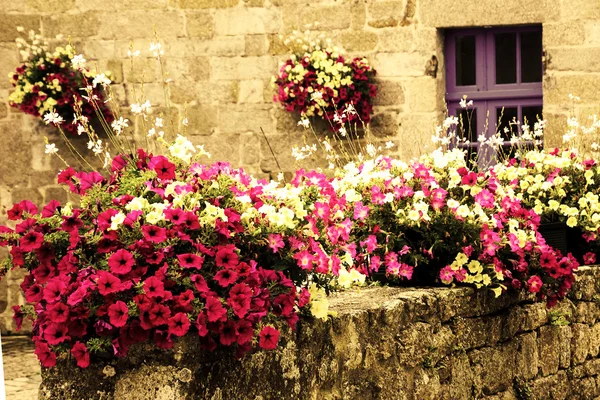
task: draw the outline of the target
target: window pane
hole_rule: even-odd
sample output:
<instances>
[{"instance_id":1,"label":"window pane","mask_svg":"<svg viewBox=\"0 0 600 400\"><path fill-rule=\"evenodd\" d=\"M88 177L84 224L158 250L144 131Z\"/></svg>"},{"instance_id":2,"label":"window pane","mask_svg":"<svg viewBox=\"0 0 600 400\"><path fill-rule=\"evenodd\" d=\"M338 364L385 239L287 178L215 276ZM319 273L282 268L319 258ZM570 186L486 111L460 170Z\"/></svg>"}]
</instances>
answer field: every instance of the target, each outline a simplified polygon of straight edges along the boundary
<instances>
[{"instance_id":1,"label":"window pane","mask_svg":"<svg viewBox=\"0 0 600 400\"><path fill-rule=\"evenodd\" d=\"M518 107L508 107L504 108L496 108L496 125L497 129L496 131L501 133L502 138L506 141L510 141L512 134L518 137L518 126L510 123L517 120L518 120Z\"/></svg>"},{"instance_id":2,"label":"window pane","mask_svg":"<svg viewBox=\"0 0 600 400\"><path fill-rule=\"evenodd\" d=\"M496 84L508 84L517 82L516 67L516 43L517 33L499 33L495 35L495 47L496 69Z\"/></svg>"},{"instance_id":3,"label":"window pane","mask_svg":"<svg viewBox=\"0 0 600 400\"><path fill-rule=\"evenodd\" d=\"M542 82L542 33L538 31L539 32L525 32L521 33L521 82Z\"/></svg>"},{"instance_id":4,"label":"window pane","mask_svg":"<svg viewBox=\"0 0 600 400\"><path fill-rule=\"evenodd\" d=\"M543 119L542 112L542 106L525 106L522 108L523 118L522 124L527 124L530 128L531 131L533 131L534 125L539 119Z\"/></svg>"},{"instance_id":5,"label":"window pane","mask_svg":"<svg viewBox=\"0 0 600 400\"><path fill-rule=\"evenodd\" d=\"M477 114L475 109L464 109L460 110L458 114L459 122L457 129L457 133L461 139L466 139L473 143L477 143L477 138L478 134L477 129Z\"/></svg>"},{"instance_id":6,"label":"window pane","mask_svg":"<svg viewBox=\"0 0 600 400\"><path fill-rule=\"evenodd\" d=\"M456 86L467 86L476 84L476 36L463 36L456 38Z\"/></svg>"}]
</instances>

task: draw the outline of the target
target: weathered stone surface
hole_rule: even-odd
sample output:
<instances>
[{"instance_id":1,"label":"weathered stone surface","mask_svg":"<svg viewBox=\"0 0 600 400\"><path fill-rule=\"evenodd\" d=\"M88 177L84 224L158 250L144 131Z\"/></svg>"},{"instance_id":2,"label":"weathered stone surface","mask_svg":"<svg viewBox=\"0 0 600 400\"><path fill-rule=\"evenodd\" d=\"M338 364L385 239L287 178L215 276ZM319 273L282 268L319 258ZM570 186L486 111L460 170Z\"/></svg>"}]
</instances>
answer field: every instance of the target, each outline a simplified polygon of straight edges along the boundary
<instances>
[{"instance_id":1,"label":"weathered stone surface","mask_svg":"<svg viewBox=\"0 0 600 400\"><path fill-rule=\"evenodd\" d=\"M183 15L175 11L152 11L126 11L118 13L103 13L97 22L92 25L98 30L99 36L103 39L116 39L127 38L132 39L152 37L155 28L159 38L180 37L185 36ZM76 18L80 16L73 16L74 20L73 23L77 25L77 20L83 27L88 26ZM65 28L56 23L56 28L64 30ZM89 13L93 17L99 13Z\"/></svg>"},{"instance_id":2,"label":"weathered stone surface","mask_svg":"<svg viewBox=\"0 0 600 400\"><path fill-rule=\"evenodd\" d=\"M190 106L187 111L187 116L189 123L188 132L192 135L199 135L206 136L211 135L214 133L217 126L218 116L218 110L215 106L205 105L198 105L194 106Z\"/></svg>"},{"instance_id":3,"label":"weathered stone surface","mask_svg":"<svg viewBox=\"0 0 600 400\"><path fill-rule=\"evenodd\" d=\"M40 27L40 17L36 15L14 14L6 14L2 13L0 16L0 21L3 21L0 25L0 42L13 42L17 37L22 36L17 30L17 26L22 26L26 31L33 30L39 31Z\"/></svg>"},{"instance_id":4,"label":"weathered stone surface","mask_svg":"<svg viewBox=\"0 0 600 400\"><path fill-rule=\"evenodd\" d=\"M342 47L345 51L356 52L362 52L374 50L376 48L379 39L377 33L358 31L350 31L342 33L339 37L339 42Z\"/></svg>"},{"instance_id":5,"label":"weathered stone surface","mask_svg":"<svg viewBox=\"0 0 600 400\"><path fill-rule=\"evenodd\" d=\"M502 2L473 2L466 0L419 0L418 15L424 25L439 27L478 26L492 25L538 23L556 20L561 10L557 5L555 0L509 0Z\"/></svg>"},{"instance_id":6,"label":"weathered stone surface","mask_svg":"<svg viewBox=\"0 0 600 400\"><path fill-rule=\"evenodd\" d=\"M209 12L201 11L196 12L186 12L185 16L187 25L187 33L191 38L206 39L211 38L213 35L215 30L213 17Z\"/></svg>"},{"instance_id":7,"label":"weathered stone surface","mask_svg":"<svg viewBox=\"0 0 600 400\"><path fill-rule=\"evenodd\" d=\"M83 38L98 35L100 28L100 18L97 12L90 12L75 14L63 14L53 15L46 17L42 17L42 24L44 31L44 35L47 37L53 37L59 34L63 34L67 31L69 36L76 38Z\"/></svg>"},{"instance_id":8,"label":"weathered stone surface","mask_svg":"<svg viewBox=\"0 0 600 400\"><path fill-rule=\"evenodd\" d=\"M600 72L600 47L582 47L580 48L550 48L547 50L547 54L550 58L550 68L557 71Z\"/></svg>"},{"instance_id":9,"label":"weathered stone surface","mask_svg":"<svg viewBox=\"0 0 600 400\"><path fill-rule=\"evenodd\" d=\"M586 36L585 28L582 21L570 21L568 22L561 22L544 24L543 29L543 34L542 38L544 46L554 46L577 45L584 43Z\"/></svg>"},{"instance_id":10,"label":"weathered stone surface","mask_svg":"<svg viewBox=\"0 0 600 400\"><path fill-rule=\"evenodd\" d=\"M232 35L255 34L262 34L279 32L280 20L278 13L272 9L252 8L235 8L237 9L219 10L215 11L215 27L217 35Z\"/></svg>"},{"instance_id":11,"label":"weathered stone surface","mask_svg":"<svg viewBox=\"0 0 600 400\"><path fill-rule=\"evenodd\" d=\"M276 60L269 56L264 56L260 57L213 57L211 60L211 75L215 80L228 79L249 79L270 78L274 73L276 65Z\"/></svg>"},{"instance_id":12,"label":"weathered stone surface","mask_svg":"<svg viewBox=\"0 0 600 400\"><path fill-rule=\"evenodd\" d=\"M172 6L182 8L200 9L219 8L224 8L236 6L239 2L239 0L169 0L169 4Z\"/></svg>"},{"instance_id":13,"label":"weathered stone surface","mask_svg":"<svg viewBox=\"0 0 600 400\"><path fill-rule=\"evenodd\" d=\"M270 133L274 132L274 124L270 113L271 105L267 106L244 107L236 106L229 106L221 108L219 112L219 118L218 122L219 130L224 133L241 133L248 132L261 133L261 128L265 133Z\"/></svg>"},{"instance_id":14,"label":"weathered stone surface","mask_svg":"<svg viewBox=\"0 0 600 400\"><path fill-rule=\"evenodd\" d=\"M264 103L264 82L261 80L245 80L240 82L239 89L239 103Z\"/></svg>"},{"instance_id":15,"label":"weathered stone surface","mask_svg":"<svg viewBox=\"0 0 600 400\"><path fill-rule=\"evenodd\" d=\"M393 27L397 26L402 19L404 8L404 1L386 1L369 4L368 8L369 12L368 25L375 28Z\"/></svg>"},{"instance_id":16,"label":"weathered stone surface","mask_svg":"<svg viewBox=\"0 0 600 400\"><path fill-rule=\"evenodd\" d=\"M246 35L245 40L245 56L261 56L267 54L269 49L269 41L267 35L259 34L254 34L250 35Z\"/></svg>"},{"instance_id":17,"label":"weathered stone surface","mask_svg":"<svg viewBox=\"0 0 600 400\"><path fill-rule=\"evenodd\" d=\"M324 31L338 29L345 29L351 27L352 15L352 2L347 2L343 4L329 5L320 5L308 6L304 3L283 7L282 11L283 25L291 29L298 29L303 31L309 23L314 25L318 29Z\"/></svg>"}]
</instances>

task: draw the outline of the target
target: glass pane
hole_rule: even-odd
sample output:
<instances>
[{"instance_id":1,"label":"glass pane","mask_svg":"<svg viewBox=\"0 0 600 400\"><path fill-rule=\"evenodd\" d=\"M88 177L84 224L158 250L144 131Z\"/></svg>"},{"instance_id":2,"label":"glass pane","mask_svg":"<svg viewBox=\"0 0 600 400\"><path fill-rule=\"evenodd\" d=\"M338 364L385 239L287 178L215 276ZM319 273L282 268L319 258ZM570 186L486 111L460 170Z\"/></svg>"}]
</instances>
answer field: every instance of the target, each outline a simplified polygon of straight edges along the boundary
<instances>
[{"instance_id":1,"label":"glass pane","mask_svg":"<svg viewBox=\"0 0 600 400\"><path fill-rule=\"evenodd\" d=\"M477 143L477 117L475 109L463 109L458 112L458 116L459 122L457 129L457 133L461 139L466 139L473 143Z\"/></svg>"},{"instance_id":2,"label":"glass pane","mask_svg":"<svg viewBox=\"0 0 600 400\"><path fill-rule=\"evenodd\" d=\"M538 31L539 32L525 32L521 33L521 82L542 82L542 33Z\"/></svg>"},{"instance_id":3,"label":"glass pane","mask_svg":"<svg viewBox=\"0 0 600 400\"><path fill-rule=\"evenodd\" d=\"M476 36L464 36L456 38L456 86L467 86L476 84Z\"/></svg>"},{"instance_id":4,"label":"glass pane","mask_svg":"<svg viewBox=\"0 0 600 400\"><path fill-rule=\"evenodd\" d=\"M517 33L499 33L495 35L495 47L496 69L496 84L504 84L517 83L516 66L517 68L516 57L516 43Z\"/></svg>"},{"instance_id":5,"label":"glass pane","mask_svg":"<svg viewBox=\"0 0 600 400\"><path fill-rule=\"evenodd\" d=\"M518 107L507 107L505 108L496 108L496 122L497 132L501 133L502 137L505 141L509 141L512 135L518 136L518 126L511 122L518 120Z\"/></svg>"},{"instance_id":6,"label":"glass pane","mask_svg":"<svg viewBox=\"0 0 600 400\"><path fill-rule=\"evenodd\" d=\"M542 106L522 106L523 119L522 124L527 124L530 128L531 131L533 131L535 123L539 120L543 119L542 112Z\"/></svg>"}]
</instances>

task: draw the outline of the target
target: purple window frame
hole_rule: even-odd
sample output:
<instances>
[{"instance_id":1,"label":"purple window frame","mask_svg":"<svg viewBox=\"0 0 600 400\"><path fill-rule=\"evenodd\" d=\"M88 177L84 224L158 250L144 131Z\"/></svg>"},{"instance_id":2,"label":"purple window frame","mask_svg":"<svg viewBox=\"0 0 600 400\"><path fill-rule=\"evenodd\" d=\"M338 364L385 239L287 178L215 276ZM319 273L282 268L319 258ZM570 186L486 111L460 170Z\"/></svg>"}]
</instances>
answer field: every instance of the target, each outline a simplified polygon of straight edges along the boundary
<instances>
[{"instance_id":1,"label":"purple window frame","mask_svg":"<svg viewBox=\"0 0 600 400\"><path fill-rule=\"evenodd\" d=\"M483 133L490 138L496 131L497 122L495 109L505 107L516 107L518 111L518 119L523 123L522 107L543 106L543 97L542 82L521 82L521 53L520 49L521 33L534 32L542 32L542 26L521 26L517 27L455 29L446 31L445 49L446 71L446 98L449 115L457 115L462 109L458 103L465 95L468 100L474 100L474 108L470 108L476 115L476 124L477 136ZM501 84L496 84L496 66L495 35L499 33L516 33L516 75L517 83ZM475 84L466 86L456 86L456 38L474 35L476 60L475 67ZM488 155L487 159L480 160L480 164L488 165L493 162ZM479 148L479 142L471 143L468 147ZM486 127L486 118L489 114L488 122Z\"/></svg>"}]
</instances>

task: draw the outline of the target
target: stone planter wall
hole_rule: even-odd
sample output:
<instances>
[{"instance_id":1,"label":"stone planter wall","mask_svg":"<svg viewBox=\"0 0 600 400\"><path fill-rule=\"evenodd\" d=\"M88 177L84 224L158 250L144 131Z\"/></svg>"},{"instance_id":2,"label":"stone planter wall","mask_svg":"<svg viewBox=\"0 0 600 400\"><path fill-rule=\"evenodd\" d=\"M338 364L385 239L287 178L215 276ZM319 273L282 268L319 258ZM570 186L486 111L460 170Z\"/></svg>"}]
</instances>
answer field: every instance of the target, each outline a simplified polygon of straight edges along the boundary
<instances>
[{"instance_id":1,"label":"stone planter wall","mask_svg":"<svg viewBox=\"0 0 600 400\"><path fill-rule=\"evenodd\" d=\"M582 267L576 285L569 298L551 310L525 296L511 295L496 299L486 293L463 288L454 289L440 288L417 289L382 287L345 292L332 298L331 305L338 315L327 322L302 320L296 333L283 338L279 349L271 352L259 352L238 361L226 354L206 354L199 350L195 338L191 337L179 342L173 351L165 352L142 346L132 349L129 357L115 362L97 362L86 370L80 370L71 362L64 362L54 369L44 371L39 398L71 400L92 399L166 399L256 400L279 399L379 399L391 400L459 399L590 399L600 397L600 268Z\"/></svg>"}]
</instances>

